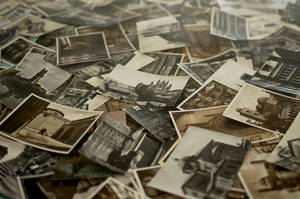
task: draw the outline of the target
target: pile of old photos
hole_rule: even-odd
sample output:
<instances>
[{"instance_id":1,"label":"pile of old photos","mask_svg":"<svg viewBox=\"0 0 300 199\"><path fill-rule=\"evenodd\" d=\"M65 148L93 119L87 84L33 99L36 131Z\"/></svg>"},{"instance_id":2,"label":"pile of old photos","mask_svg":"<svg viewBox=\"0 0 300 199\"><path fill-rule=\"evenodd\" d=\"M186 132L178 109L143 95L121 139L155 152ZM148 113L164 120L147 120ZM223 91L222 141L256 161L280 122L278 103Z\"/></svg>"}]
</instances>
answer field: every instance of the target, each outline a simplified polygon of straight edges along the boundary
<instances>
[{"instance_id":1,"label":"pile of old photos","mask_svg":"<svg viewBox=\"0 0 300 199\"><path fill-rule=\"evenodd\" d=\"M0 0L0 199L7 199L190 199L300 199L300 70L300 0Z\"/></svg>"}]
</instances>

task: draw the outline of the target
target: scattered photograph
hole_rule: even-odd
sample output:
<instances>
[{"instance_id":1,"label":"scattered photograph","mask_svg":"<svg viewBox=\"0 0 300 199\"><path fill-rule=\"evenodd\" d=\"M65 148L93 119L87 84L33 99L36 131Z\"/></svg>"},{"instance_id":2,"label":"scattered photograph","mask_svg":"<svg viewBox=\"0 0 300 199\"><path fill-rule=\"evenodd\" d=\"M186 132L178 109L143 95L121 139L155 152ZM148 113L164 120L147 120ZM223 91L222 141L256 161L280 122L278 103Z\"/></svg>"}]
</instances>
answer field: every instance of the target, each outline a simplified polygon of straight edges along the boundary
<instances>
[{"instance_id":1,"label":"scattered photograph","mask_svg":"<svg viewBox=\"0 0 300 199\"><path fill-rule=\"evenodd\" d=\"M108 179L98 186L94 193L88 196L88 199L108 198L115 199L123 199L132 198L139 199L143 199L143 197L142 195L131 188L127 186L113 178L108 178Z\"/></svg>"},{"instance_id":2,"label":"scattered photograph","mask_svg":"<svg viewBox=\"0 0 300 199\"><path fill-rule=\"evenodd\" d=\"M167 16L169 17L164 17L138 22L136 24L137 29L140 48L139 48L142 53L158 51L181 47L185 46L184 38L181 27L180 20L180 16Z\"/></svg>"},{"instance_id":3,"label":"scattered photograph","mask_svg":"<svg viewBox=\"0 0 300 199\"><path fill-rule=\"evenodd\" d=\"M270 56L263 65L247 82L254 85L270 90L291 96L295 97L300 95L300 83L298 80L298 76L300 75L300 71L297 70L298 66L298 62L296 62L286 57L282 58L277 56ZM290 51L286 51L289 56L291 56L294 54ZM276 50L277 53L280 50Z\"/></svg>"},{"instance_id":4,"label":"scattered photograph","mask_svg":"<svg viewBox=\"0 0 300 199\"><path fill-rule=\"evenodd\" d=\"M221 106L217 107L191 110L177 111L171 111L169 112L177 132L183 137L184 133L189 126L194 126L207 129L224 133L230 135L244 138L249 140L253 143L260 142L264 140L274 139L278 137L276 133L274 133L258 128L227 118L222 115L225 110L227 106Z\"/></svg>"},{"instance_id":5,"label":"scattered photograph","mask_svg":"<svg viewBox=\"0 0 300 199\"><path fill-rule=\"evenodd\" d=\"M110 54L111 55L135 50L135 48L127 37L122 30L119 23L105 28L97 27L81 27L76 29L76 33L79 35L84 34L95 33L100 32L104 32L105 38L107 45L108 50Z\"/></svg>"},{"instance_id":6,"label":"scattered photograph","mask_svg":"<svg viewBox=\"0 0 300 199\"><path fill-rule=\"evenodd\" d=\"M4 30L0 30L0 46L6 46L6 44L13 40L18 36L19 32L19 30L15 28L11 28L11 29Z\"/></svg>"},{"instance_id":7,"label":"scattered photograph","mask_svg":"<svg viewBox=\"0 0 300 199\"><path fill-rule=\"evenodd\" d=\"M134 56L123 66L130 68L130 69L139 70L145 66L152 65L151 63L153 63L156 59L156 57L155 57L140 53L137 50L135 53L134 51ZM156 56L159 57L161 56ZM156 66L155 64L154 66Z\"/></svg>"},{"instance_id":8,"label":"scattered photograph","mask_svg":"<svg viewBox=\"0 0 300 199\"><path fill-rule=\"evenodd\" d=\"M258 16L247 18L247 32L248 36L246 37L250 40L251 39L262 39L270 35L280 29L283 25L280 21L281 19L282 18L278 15L267 15L263 16Z\"/></svg>"},{"instance_id":9,"label":"scattered photograph","mask_svg":"<svg viewBox=\"0 0 300 199\"><path fill-rule=\"evenodd\" d=\"M118 100L109 99L109 101L108 101L96 109L94 110L101 111L105 112L119 111L123 109L123 108L127 108L135 106L135 104L126 103Z\"/></svg>"},{"instance_id":10,"label":"scattered photograph","mask_svg":"<svg viewBox=\"0 0 300 199\"><path fill-rule=\"evenodd\" d=\"M217 81L213 80L212 80L204 86L201 87L196 91L189 97L178 105L177 108L181 109L182 110L187 110L203 108L214 107L223 105L227 105L230 103L237 93L237 91Z\"/></svg>"},{"instance_id":11,"label":"scattered photograph","mask_svg":"<svg viewBox=\"0 0 300 199\"><path fill-rule=\"evenodd\" d=\"M260 88L247 84L239 91L239 92L229 105L223 115L230 118L244 123L276 133L285 134L295 119L300 109L300 100L279 94Z\"/></svg>"},{"instance_id":12,"label":"scattered photograph","mask_svg":"<svg viewBox=\"0 0 300 199\"><path fill-rule=\"evenodd\" d=\"M163 148L163 142L154 137L153 137L142 129L138 130L133 129L128 126L123 124L117 121L108 116L103 119L101 123L94 132L83 145L80 149L80 153L84 156L97 163L113 171L121 173L125 173L129 169L133 169L146 167L155 165L159 159L161 155Z\"/></svg>"},{"instance_id":13,"label":"scattered photograph","mask_svg":"<svg viewBox=\"0 0 300 199\"><path fill-rule=\"evenodd\" d=\"M151 111L145 107L143 106L136 106L132 107L123 109L126 113L156 137L163 139L169 138L173 136L176 136L176 132L172 124L172 122L170 116L167 111L154 111L156 112Z\"/></svg>"},{"instance_id":14,"label":"scattered photograph","mask_svg":"<svg viewBox=\"0 0 300 199\"><path fill-rule=\"evenodd\" d=\"M185 198L225 198L227 192L231 187L243 162L247 152L250 147L250 141L241 138L228 135L196 127L190 126L174 151L162 167L148 185L153 188L168 192Z\"/></svg>"},{"instance_id":15,"label":"scattered photograph","mask_svg":"<svg viewBox=\"0 0 300 199\"><path fill-rule=\"evenodd\" d=\"M37 44L23 37L17 37L17 38L6 44L6 46L1 47L1 55L2 59L12 65L17 65L25 56L32 47L40 48L52 51L52 50L45 47Z\"/></svg>"},{"instance_id":16,"label":"scattered photograph","mask_svg":"<svg viewBox=\"0 0 300 199\"><path fill-rule=\"evenodd\" d=\"M272 152L270 156L266 159L267 161L296 172L300 173L300 166L299 149L300 135L299 137L298 133L300 122L300 114L298 114L298 115L293 123L288 130L286 134Z\"/></svg>"},{"instance_id":17,"label":"scattered photograph","mask_svg":"<svg viewBox=\"0 0 300 199\"><path fill-rule=\"evenodd\" d=\"M182 21L184 25L210 25L211 17L211 8L207 7L198 7L184 6L182 12L181 11L182 17Z\"/></svg>"},{"instance_id":18,"label":"scattered photograph","mask_svg":"<svg viewBox=\"0 0 300 199\"><path fill-rule=\"evenodd\" d=\"M60 14L64 12L73 8L74 8L74 6L70 1L66 0L48 0L44 1L38 1L34 2L33 7L34 8L47 17L54 15Z\"/></svg>"},{"instance_id":19,"label":"scattered photograph","mask_svg":"<svg viewBox=\"0 0 300 199\"><path fill-rule=\"evenodd\" d=\"M210 32L211 34L233 40L247 40L247 20L246 18L223 11L213 7L212 12L211 27Z\"/></svg>"},{"instance_id":20,"label":"scattered photograph","mask_svg":"<svg viewBox=\"0 0 300 199\"><path fill-rule=\"evenodd\" d=\"M41 98L33 94L31 94L0 123L0 131L2 135L22 143L41 149L57 153L67 154L71 152L71 151L79 141L89 130L101 115L101 112L80 110L56 104Z\"/></svg>"},{"instance_id":21,"label":"scattered photograph","mask_svg":"<svg viewBox=\"0 0 300 199\"><path fill-rule=\"evenodd\" d=\"M155 60L152 63L148 64L143 67L139 69L139 71L153 74L169 76L173 76L177 74L179 68L178 65L179 64L182 62L184 55L182 54L170 53L158 52L156 53L147 53L146 55L151 57Z\"/></svg>"},{"instance_id":22,"label":"scattered photograph","mask_svg":"<svg viewBox=\"0 0 300 199\"><path fill-rule=\"evenodd\" d=\"M22 20L18 23L18 29L20 34L24 36L29 36L38 37L49 32L59 29L67 25L57 23L52 21L31 15Z\"/></svg>"},{"instance_id":23,"label":"scattered photograph","mask_svg":"<svg viewBox=\"0 0 300 199\"><path fill-rule=\"evenodd\" d=\"M223 53L217 56L200 61L196 62L184 63L178 64L180 68L190 75L193 79L201 84L205 84L203 83L213 74L224 64L229 60L235 60L236 58L237 53L233 50L229 50L229 51Z\"/></svg>"},{"instance_id":24,"label":"scattered photograph","mask_svg":"<svg viewBox=\"0 0 300 199\"><path fill-rule=\"evenodd\" d=\"M186 38L187 44L188 53L190 57L190 60L194 61L198 61L218 55L232 48L232 45L230 40L212 35L210 33L210 25L184 25L184 30Z\"/></svg>"},{"instance_id":25,"label":"scattered photograph","mask_svg":"<svg viewBox=\"0 0 300 199\"><path fill-rule=\"evenodd\" d=\"M72 36L68 36L56 38L57 52L57 65L65 65L75 63L93 61L110 58L110 55L108 51L104 33L100 31L99 33L95 33L80 35Z\"/></svg>"},{"instance_id":26,"label":"scattered photograph","mask_svg":"<svg viewBox=\"0 0 300 199\"><path fill-rule=\"evenodd\" d=\"M161 107L174 106L177 102L181 95L183 89L188 81L189 77L185 76L169 76L155 75L138 71L132 70L120 65L117 65L110 74L105 76L105 81L100 81L99 77L97 80L99 83L93 81L88 82L98 88L100 93L106 96L126 102L141 105L156 107ZM126 78L131 77L133 78Z\"/></svg>"},{"instance_id":27,"label":"scattered photograph","mask_svg":"<svg viewBox=\"0 0 300 199\"><path fill-rule=\"evenodd\" d=\"M299 16L300 17L298 10L300 9L300 5L296 3L292 4L294 3L288 3L286 7L283 12L283 21L285 21L289 23L296 24L294 25L300 26Z\"/></svg>"},{"instance_id":28,"label":"scattered photograph","mask_svg":"<svg viewBox=\"0 0 300 199\"><path fill-rule=\"evenodd\" d=\"M239 174L242 182L248 194L250 199L260 198L263 199L286 198L296 198L300 197L300 192L298 188L297 189L300 178L300 174L296 172L290 171L282 167L277 166L273 164L265 162L265 158L269 156L280 140L280 139L271 140L267 142L262 142L254 144L248 153L242 166Z\"/></svg>"}]
</instances>

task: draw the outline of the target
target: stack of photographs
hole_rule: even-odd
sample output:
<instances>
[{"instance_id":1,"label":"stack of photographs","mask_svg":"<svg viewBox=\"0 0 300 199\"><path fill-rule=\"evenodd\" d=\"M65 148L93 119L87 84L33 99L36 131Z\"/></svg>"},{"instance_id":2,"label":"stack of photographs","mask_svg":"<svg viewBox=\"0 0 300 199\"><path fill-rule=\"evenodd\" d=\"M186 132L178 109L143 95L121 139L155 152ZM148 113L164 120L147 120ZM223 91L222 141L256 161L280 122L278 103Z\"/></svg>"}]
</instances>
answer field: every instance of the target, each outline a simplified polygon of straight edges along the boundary
<instances>
[{"instance_id":1,"label":"stack of photographs","mask_svg":"<svg viewBox=\"0 0 300 199\"><path fill-rule=\"evenodd\" d=\"M10 199L159 199L263 199L300 198L300 138L298 134L300 118L300 0L106 0L0 0L0 198Z\"/></svg>"}]
</instances>

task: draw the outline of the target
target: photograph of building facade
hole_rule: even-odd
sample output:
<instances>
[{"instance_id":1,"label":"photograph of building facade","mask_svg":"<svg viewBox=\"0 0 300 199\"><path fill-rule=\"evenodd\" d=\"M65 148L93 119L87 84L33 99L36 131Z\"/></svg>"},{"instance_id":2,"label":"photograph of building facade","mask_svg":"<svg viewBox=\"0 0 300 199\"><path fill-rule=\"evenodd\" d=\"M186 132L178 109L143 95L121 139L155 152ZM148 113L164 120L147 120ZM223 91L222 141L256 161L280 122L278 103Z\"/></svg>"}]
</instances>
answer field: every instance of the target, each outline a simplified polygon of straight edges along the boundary
<instances>
[{"instance_id":1,"label":"photograph of building facade","mask_svg":"<svg viewBox=\"0 0 300 199\"><path fill-rule=\"evenodd\" d=\"M46 150L59 153L69 153L76 144L91 127L99 116L101 112L96 112L73 109L52 103L32 94L16 109L4 120L1 122L0 127L2 135L7 136L13 139L32 146ZM35 107L33 111L33 106Z\"/></svg>"}]
</instances>

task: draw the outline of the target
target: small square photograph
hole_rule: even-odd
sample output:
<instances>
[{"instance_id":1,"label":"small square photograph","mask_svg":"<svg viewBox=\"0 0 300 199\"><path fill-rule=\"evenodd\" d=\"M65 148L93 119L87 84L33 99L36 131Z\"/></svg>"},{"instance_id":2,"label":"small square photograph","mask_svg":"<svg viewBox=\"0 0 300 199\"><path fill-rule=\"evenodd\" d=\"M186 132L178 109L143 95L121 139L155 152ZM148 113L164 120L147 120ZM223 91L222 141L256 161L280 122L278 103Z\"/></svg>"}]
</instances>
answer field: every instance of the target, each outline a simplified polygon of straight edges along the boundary
<instances>
[{"instance_id":1,"label":"small square photograph","mask_svg":"<svg viewBox=\"0 0 300 199\"><path fill-rule=\"evenodd\" d=\"M85 62L106 59L110 58L110 54L109 54L106 42L104 32L95 33L73 36L68 36L56 38L57 52L57 65L65 65L69 64Z\"/></svg>"},{"instance_id":2,"label":"small square photograph","mask_svg":"<svg viewBox=\"0 0 300 199\"><path fill-rule=\"evenodd\" d=\"M184 36L181 27L180 20L180 16L167 16L169 17L164 17L138 22L136 24L138 35L140 47L140 51L143 53L147 52L151 52L170 49L177 48L185 46Z\"/></svg>"},{"instance_id":3,"label":"small square photograph","mask_svg":"<svg viewBox=\"0 0 300 199\"><path fill-rule=\"evenodd\" d=\"M148 186L186 198L208 199L221 199L225 198L228 191L231 187L242 164L248 150L251 144L248 140L196 127L190 126L174 151L155 176L148 184Z\"/></svg>"},{"instance_id":4,"label":"small square photograph","mask_svg":"<svg viewBox=\"0 0 300 199\"><path fill-rule=\"evenodd\" d=\"M244 123L276 133L285 134L291 125L294 121L300 109L300 100L298 99L275 93L261 88L246 84L239 92L231 102L226 110L223 115L230 118Z\"/></svg>"},{"instance_id":5,"label":"small square photograph","mask_svg":"<svg viewBox=\"0 0 300 199\"><path fill-rule=\"evenodd\" d=\"M31 94L0 123L0 131L1 135L5 136L24 144L48 151L57 153L66 154L70 153L71 151L84 135L91 129L93 125L99 118L102 112L80 110L56 104L32 94Z\"/></svg>"},{"instance_id":6,"label":"small square photograph","mask_svg":"<svg viewBox=\"0 0 300 199\"><path fill-rule=\"evenodd\" d=\"M300 115L299 113L295 120L291 126L288 130L286 134L267 159L267 161L296 172L300 173L300 137L299 133L300 123Z\"/></svg>"}]
</instances>

